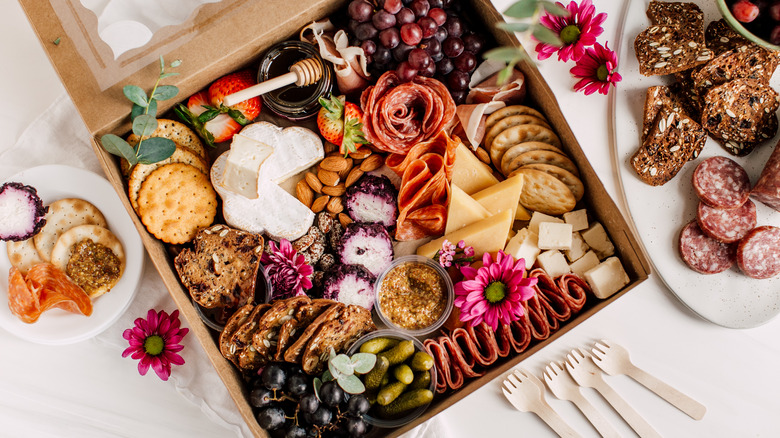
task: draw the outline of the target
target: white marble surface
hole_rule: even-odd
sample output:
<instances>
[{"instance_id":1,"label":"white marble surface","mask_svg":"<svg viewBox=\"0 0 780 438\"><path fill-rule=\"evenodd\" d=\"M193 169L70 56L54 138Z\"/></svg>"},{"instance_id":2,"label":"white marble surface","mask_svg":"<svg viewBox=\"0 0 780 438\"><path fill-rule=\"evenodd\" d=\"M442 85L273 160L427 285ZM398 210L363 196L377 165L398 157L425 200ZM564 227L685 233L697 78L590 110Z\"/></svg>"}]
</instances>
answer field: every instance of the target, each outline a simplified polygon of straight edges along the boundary
<instances>
[{"instance_id":1,"label":"white marble surface","mask_svg":"<svg viewBox=\"0 0 780 438\"><path fill-rule=\"evenodd\" d=\"M559 360L571 348L587 345L600 338L608 338L627 346L640 366L702 402L709 410L702 421L692 420L624 375L605 379L665 437L772 437L780 435L780 418L776 413L780 402L780 380L776 372L780 357L777 336L780 323L776 320L757 328L741 330L726 329L705 321L686 309L654 275L647 281L521 364L538 375L549 360ZM208 419L197 406L179 394L171 382L161 382L153 375L137 376L135 362L121 358L119 349L89 341L62 347L48 347L28 343L0 330L0 436L70 437L113 436L234 436L234 432ZM0 110L0 154L15 143L24 129L64 91L18 4L9 0L0 7L0 60L0 96L4 97ZM619 186L609 150L607 96L586 96L570 91L574 81L562 64L548 60L539 66L552 87L573 130L608 191L618 200ZM451 437L504 436L549 437L557 436L536 416L514 410L500 394L500 379L489 383L440 415ZM572 404L558 400L547 394L552 406L585 437L594 437L598 434ZM613 48L621 0L595 0L597 9L610 13L604 36ZM625 437L636 435L591 389L584 392ZM509 0L495 0L500 10L507 7ZM194 343L191 354L204 354Z\"/></svg>"}]
</instances>

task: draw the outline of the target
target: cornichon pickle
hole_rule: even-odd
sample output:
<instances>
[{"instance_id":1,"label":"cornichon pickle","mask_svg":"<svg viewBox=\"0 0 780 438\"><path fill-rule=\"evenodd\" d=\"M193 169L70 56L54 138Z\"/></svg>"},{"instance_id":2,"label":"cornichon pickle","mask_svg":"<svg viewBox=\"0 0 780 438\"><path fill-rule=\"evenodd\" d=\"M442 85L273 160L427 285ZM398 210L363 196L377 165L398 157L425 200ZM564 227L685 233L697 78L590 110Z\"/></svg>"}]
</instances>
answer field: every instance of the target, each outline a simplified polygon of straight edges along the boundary
<instances>
[{"instance_id":1,"label":"cornichon pickle","mask_svg":"<svg viewBox=\"0 0 780 438\"><path fill-rule=\"evenodd\" d=\"M405 361L415 353L415 348L414 343L410 340L405 340L398 343L396 346L389 350L378 354L377 357L386 357L389 361L391 366L399 364Z\"/></svg>"},{"instance_id":2,"label":"cornichon pickle","mask_svg":"<svg viewBox=\"0 0 780 438\"><path fill-rule=\"evenodd\" d=\"M388 372L386 373L385 373L382 379L380 387L382 387L386 385L390 382L390 373Z\"/></svg>"},{"instance_id":3,"label":"cornichon pickle","mask_svg":"<svg viewBox=\"0 0 780 438\"><path fill-rule=\"evenodd\" d=\"M430 387L431 381L431 375L430 371L420 371L415 373L414 374L414 378L412 382L409 386L409 389L425 389Z\"/></svg>"},{"instance_id":4,"label":"cornichon pickle","mask_svg":"<svg viewBox=\"0 0 780 438\"><path fill-rule=\"evenodd\" d=\"M382 406L385 406L391 403L403 393L407 385L401 382L394 382L389 384L382 387L377 395L377 403Z\"/></svg>"},{"instance_id":5,"label":"cornichon pickle","mask_svg":"<svg viewBox=\"0 0 780 438\"><path fill-rule=\"evenodd\" d=\"M411 383L414 378L414 374L412 370L408 365L404 364L400 364L393 368L393 375L395 379L407 385Z\"/></svg>"},{"instance_id":6,"label":"cornichon pickle","mask_svg":"<svg viewBox=\"0 0 780 438\"><path fill-rule=\"evenodd\" d=\"M396 339L385 337L378 337L367 341L361 345L359 351L365 353L377 354L381 352L389 349L397 345L400 341Z\"/></svg>"},{"instance_id":7,"label":"cornichon pickle","mask_svg":"<svg viewBox=\"0 0 780 438\"><path fill-rule=\"evenodd\" d=\"M375 390L379 388L390 366L389 361L386 357L378 356L374 368L365 375L364 379L364 383L367 390Z\"/></svg>"},{"instance_id":8,"label":"cornichon pickle","mask_svg":"<svg viewBox=\"0 0 780 438\"><path fill-rule=\"evenodd\" d=\"M424 371L428 370L432 368L434 363L434 359L427 353L422 351L418 351L413 356L410 364L412 369L416 371Z\"/></svg>"},{"instance_id":9,"label":"cornichon pickle","mask_svg":"<svg viewBox=\"0 0 780 438\"><path fill-rule=\"evenodd\" d=\"M392 402L383 406L382 412L388 415L396 415L416 408L427 404L431 402L433 398L433 392L428 389L415 389L403 393Z\"/></svg>"}]
</instances>

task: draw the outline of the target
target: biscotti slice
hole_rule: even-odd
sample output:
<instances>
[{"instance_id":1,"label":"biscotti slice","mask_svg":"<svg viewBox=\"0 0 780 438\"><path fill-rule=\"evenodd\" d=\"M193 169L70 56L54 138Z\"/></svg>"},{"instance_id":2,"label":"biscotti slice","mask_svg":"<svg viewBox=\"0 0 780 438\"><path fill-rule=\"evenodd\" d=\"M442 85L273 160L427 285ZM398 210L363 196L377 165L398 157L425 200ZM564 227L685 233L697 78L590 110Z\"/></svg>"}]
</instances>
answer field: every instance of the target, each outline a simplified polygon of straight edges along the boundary
<instances>
[{"instance_id":1,"label":"biscotti slice","mask_svg":"<svg viewBox=\"0 0 780 438\"><path fill-rule=\"evenodd\" d=\"M675 111L669 107L662 107L656 115L652 128L635 154L631 157L630 162L640 179L651 186L660 186L671 180L680 170L686 162L698 156L706 141L706 134L699 124L681 111Z\"/></svg>"},{"instance_id":2,"label":"biscotti slice","mask_svg":"<svg viewBox=\"0 0 780 438\"><path fill-rule=\"evenodd\" d=\"M714 52L715 56L727 51L732 50L744 45L751 44L750 41L740 35L736 32L726 23L724 19L710 22L705 31L705 42L708 48Z\"/></svg>"},{"instance_id":3,"label":"biscotti slice","mask_svg":"<svg viewBox=\"0 0 780 438\"><path fill-rule=\"evenodd\" d=\"M681 36L687 40L696 41L702 44L704 43L703 13L699 7L695 4L690 2L670 2L653 0L649 4L647 11L647 15L653 25L660 25L672 27L677 27Z\"/></svg>"},{"instance_id":4,"label":"biscotti slice","mask_svg":"<svg viewBox=\"0 0 780 438\"><path fill-rule=\"evenodd\" d=\"M256 281L259 269L263 246L263 239L260 235L233 229L224 225L216 225L212 227L202 230L195 236L193 249L185 248L175 258L174 265L182 282L197 303L206 308L237 308L251 302L254 297Z\"/></svg>"},{"instance_id":5,"label":"biscotti slice","mask_svg":"<svg viewBox=\"0 0 780 438\"><path fill-rule=\"evenodd\" d=\"M736 79L713 88L706 95L704 101L705 105L702 112L702 126L713 136L727 141L732 140L739 142L752 142L761 141L773 137L777 130L778 93L769 86L756 79Z\"/></svg>"},{"instance_id":6,"label":"biscotti slice","mask_svg":"<svg viewBox=\"0 0 780 438\"><path fill-rule=\"evenodd\" d=\"M634 41L635 52L638 60L641 74L645 76L664 75L686 70L707 62L712 58L712 52L700 42L682 36L680 32L676 27L653 25L641 32Z\"/></svg>"},{"instance_id":7,"label":"biscotti slice","mask_svg":"<svg viewBox=\"0 0 780 438\"><path fill-rule=\"evenodd\" d=\"M707 89L735 79L744 78L755 79L764 84L768 84L780 61L780 57L776 52L768 50L754 44L748 44L722 53L714 58L692 76L695 87ZM705 95L706 91L699 90L700 95Z\"/></svg>"}]
</instances>

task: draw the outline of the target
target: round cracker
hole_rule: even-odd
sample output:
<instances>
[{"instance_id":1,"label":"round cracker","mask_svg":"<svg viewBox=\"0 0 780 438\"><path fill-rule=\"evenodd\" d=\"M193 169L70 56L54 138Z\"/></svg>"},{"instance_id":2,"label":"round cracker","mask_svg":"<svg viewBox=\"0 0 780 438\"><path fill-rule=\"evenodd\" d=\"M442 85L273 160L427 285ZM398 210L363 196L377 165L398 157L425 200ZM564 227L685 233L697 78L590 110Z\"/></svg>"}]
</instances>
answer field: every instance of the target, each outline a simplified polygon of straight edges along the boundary
<instances>
[{"instance_id":1,"label":"round cracker","mask_svg":"<svg viewBox=\"0 0 780 438\"><path fill-rule=\"evenodd\" d=\"M89 224L107 227L107 222L101 211L97 207L85 200L76 198L65 198L54 202L49 205L49 209L45 217L46 223L39 233L33 237L33 242L40 256L43 261L50 261L52 250L57 240L61 234L75 226Z\"/></svg>"},{"instance_id":2,"label":"round cracker","mask_svg":"<svg viewBox=\"0 0 780 438\"><path fill-rule=\"evenodd\" d=\"M186 125L178 121L167 119L158 119L158 128L148 137L161 137L173 140L176 144L187 148L194 152L202 158L208 161L209 157L208 152L200 139L195 132ZM127 139L128 143L135 146L141 138L134 134L130 134Z\"/></svg>"},{"instance_id":3,"label":"round cracker","mask_svg":"<svg viewBox=\"0 0 780 438\"><path fill-rule=\"evenodd\" d=\"M513 175L520 174L524 175L524 183L520 198L520 204L528 209L549 215L557 216L570 211L574 209L576 202L575 196L567 186L555 177L549 174L539 170L527 168L521 168L515 171Z\"/></svg>"},{"instance_id":4,"label":"round cracker","mask_svg":"<svg viewBox=\"0 0 780 438\"><path fill-rule=\"evenodd\" d=\"M498 121L504 118L516 115L529 115L534 116L546 121L546 117L538 111L530 107L523 105L510 105L502 108L490 114L486 119L485 126L486 132L492 128Z\"/></svg>"},{"instance_id":5,"label":"round cracker","mask_svg":"<svg viewBox=\"0 0 780 438\"><path fill-rule=\"evenodd\" d=\"M542 126L527 124L514 126L503 131L495 137L491 145L490 151L491 161L496 168L500 167L501 160L505 151L515 144L531 141L538 141L552 145L561 148L560 138L551 130Z\"/></svg>"},{"instance_id":6,"label":"round cracker","mask_svg":"<svg viewBox=\"0 0 780 438\"><path fill-rule=\"evenodd\" d=\"M532 124L546 127L546 128L550 129L549 124L544 120L538 117L530 115L515 115L507 117L500 120L492 126L490 130L486 130L485 140L484 143L487 150L489 150L492 142L498 134L511 127L524 124Z\"/></svg>"},{"instance_id":7,"label":"round cracker","mask_svg":"<svg viewBox=\"0 0 780 438\"><path fill-rule=\"evenodd\" d=\"M522 154L534 150L546 150L556 152L562 152L560 149L552 145L546 143L535 141L528 142L525 142L514 145L507 149L503 156L502 156L500 168L503 175L507 175L512 172L507 170L509 164L513 159Z\"/></svg>"},{"instance_id":8,"label":"round cracker","mask_svg":"<svg viewBox=\"0 0 780 438\"><path fill-rule=\"evenodd\" d=\"M507 164L506 168L509 174L519 168L531 164L540 163L553 165L564 169L579 177L579 172L575 163L562 153L546 150L532 150L516 156L512 161Z\"/></svg>"},{"instance_id":9,"label":"round cracker","mask_svg":"<svg viewBox=\"0 0 780 438\"><path fill-rule=\"evenodd\" d=\"M568 186L574 195L577 202L584 196L585 190L583 182L577 176L563 168L549 164L536 163L532 164L526 165L521 168L528 168L542 171L555 177Z\"/></svg>"},{"instance_id":10,"label":"round cracker","mask_svg":"<svg viewBox=\"0 0 780 438\"><path fill-rule=\"evenodd\" d=\"M104 294L113 288L122 276L124 272L126 263L126 258L122 244L119 240L111 231L104 227L96 225L80 225L70 229L62 234L58 239L53 249L51 259L51 263L66 273L67 265L72 256L74 246L81 241L88 239L107 248L112 251L117 258L120 264L120 269L119 276L114 280L91 291L85 290L92 299Z\"/></svg>"},{"instance_id":11,"label":"round cracker","mask_svg":"<svg viewBox=\"0 0 780 438\"><path fill-rule=\"evenodd\" d=\"M45 262L41 258L35 246L32 238L21 241L6 241L7 254L12 266L19 270L24 276L30 268L36 264Z\"/></svg>"},{"instance_id":12,"label":"round cracker","mask_svg":"<svg viewBox=\"0 0 780 438\"><path fill-rule=\"evenodd\" d=\"M181 163L170 163L155 169L142 183L138 198L138 212L148 231L162 241L173 244L185 243L193 239L199 230L212 224L216 215L217 203L217 196L208 176L192 165Z\"/></svg>"},{"instance_id":13,"label":"round cracker","mask_svg":"<svg viewBox=\"0 0 780 438\"><path fill-rule=\"evenodd\" d=\"M209 174L209 167L207 162L202 158L190 150L177 145L177 147L173 154L168 158L155 163L145 164L138 164L134 166L128 179L128 195L134 209L138 211L138 193L145 178L155 170L164 165L172 163L183 163L192 165L205 174Z\"/></svg>"}]
</instances>

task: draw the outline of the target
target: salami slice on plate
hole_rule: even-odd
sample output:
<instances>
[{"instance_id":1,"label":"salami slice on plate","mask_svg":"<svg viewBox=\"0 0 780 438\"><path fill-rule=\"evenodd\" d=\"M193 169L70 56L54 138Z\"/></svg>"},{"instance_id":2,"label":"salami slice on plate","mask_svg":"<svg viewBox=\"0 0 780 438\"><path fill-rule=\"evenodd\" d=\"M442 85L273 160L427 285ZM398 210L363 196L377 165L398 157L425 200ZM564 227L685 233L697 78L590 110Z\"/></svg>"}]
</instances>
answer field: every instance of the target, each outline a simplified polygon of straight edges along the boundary
<instances>
[{"instance_id":1,"label":"salami slice on plate","mask_svg":"<svg viewBox=\"0 0 780 438\"><path fill-rule=\"evenodd\" d=\"M690 268L702 274L715 274L729 269L735 262L735 245L728 244L721 242L706 235L694 220L685 226L680 234L679 243L679 249L681 257Z\"/></svg>"},{"instance_id":2,"label":"salami slice on plate","mask_svg":"<svg viewBox=\"0 0 780 438\"><path fill-rule=\"evenodd\" d=\"M740 242L737 251L737 262L740 269L747 275L753 278L761 279L770 278L780 274L780 228L772 226L760 226L750 231Z\"/></svg>"},{"instance_id":3,"label":"salami slice on plate","mask_svg":"<svg viewBox=\"0 0 780 438\"><path fill-rule=\"evenodd\" d=\"M697 211L697 221L700 227L706 234L715 239L725 243L730 243L737 242L756 226L757 220L756 206L752 201L748 200L741 206L734 209L722 209L712 207L700 201Z\"/></svg>"},{"instance_id":4,"label":"salami slice on plate","mask_svg":"<svg viewBox=\"0 0 780 438\"><path fill-rule=\"evenodd\" d=\"M693 174L693 186L700 200L713 207L728 209L737 208L743 205L748 198L751 188L749 177L744 168L734 161L726 157L716 156L705 160L698 165Z\"/></svg>"}]
</instances>

